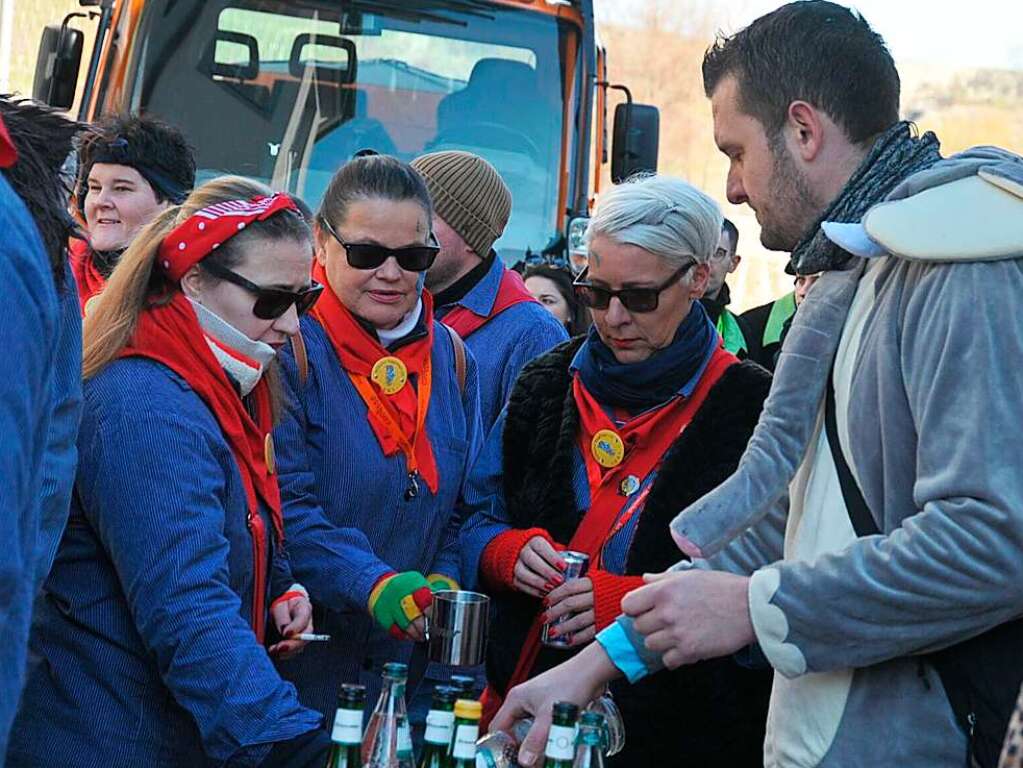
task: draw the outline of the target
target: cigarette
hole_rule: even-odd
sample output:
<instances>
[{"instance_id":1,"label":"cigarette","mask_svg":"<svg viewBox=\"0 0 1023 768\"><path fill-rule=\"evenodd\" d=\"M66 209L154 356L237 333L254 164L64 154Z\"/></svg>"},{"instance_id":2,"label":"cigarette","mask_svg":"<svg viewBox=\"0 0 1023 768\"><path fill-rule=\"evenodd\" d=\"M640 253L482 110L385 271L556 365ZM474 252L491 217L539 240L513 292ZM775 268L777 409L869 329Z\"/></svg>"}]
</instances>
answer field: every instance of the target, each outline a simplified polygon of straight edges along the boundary
<instances>
[{"instance_id":1,"label":"cigarette","mask_svg":"<svg viewBox=\"0 0 1023 768\"><path fill-rule=\"evenodd\" d=\"M293 639L308 642L325 642L330 641L332 635L326 634L322 634L302 633L288 639Z\"/></svg>"}]
</instances>

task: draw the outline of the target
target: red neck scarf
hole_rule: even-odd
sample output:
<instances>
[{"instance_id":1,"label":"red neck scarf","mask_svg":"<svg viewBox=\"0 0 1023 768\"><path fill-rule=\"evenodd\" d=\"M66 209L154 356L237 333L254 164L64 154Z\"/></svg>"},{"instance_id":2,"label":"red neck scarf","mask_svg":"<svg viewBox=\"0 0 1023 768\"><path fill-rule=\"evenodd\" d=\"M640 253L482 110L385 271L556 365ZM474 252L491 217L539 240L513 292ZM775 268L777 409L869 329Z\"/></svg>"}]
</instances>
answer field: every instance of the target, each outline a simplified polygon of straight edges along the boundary
<instances>
[{"instance_id":1,"label":"red neck scarf","mask_svg":"<svg viewBox=\"0 0 1023 768\"><path fill-rule=\"evenodd\" d=\"M425 425L432 384L431 357L433 338L433 300L428 292L423 291L423 317L427 330L426 337L407 344L392 352L386 349L361 325L330 288L325 269L317 261L313 268L313 278L327 287L311 311L326 331L342 367L347 373L367 407L369 422L384 455L390 457L401 451L405 457L410 479L410 494L416 486L420 475L432 493L436 494L439 482L438 469ZM405 367L409 380L398 390L389 396L373 378L374 368L383 358L397 358ZM413 388L411 379L413 374L417 379Z\"/></svg>"},{"instance_id":2,"label":"red neck scarf","mask_svg":"<svg viewBox=\"0 0 1023 768\"><path fill-rule=\"evenodd\" d=\"M90 300L99 294L105 286L106 280L96 266L92 257L92 250L88 242L73 237L69 242L69 253L71 265L78 289L81 313L84 318L86 311L86 307Z\"/></svg>"},{"instance_id":3,"label":"red neck scarf","mask_svg":"<svg viewBox=\"0 0 1023 768\"><path fill-rule=\"evenodd\" d=\"M231 449L239 469L248 505L248 523L253 539L255 577L252 614L253 629L262 643L264 637L266 612L265 606L267 563L266 531L258 507L260 498L268 506L277 542L283 541L284 535L279 486L275 473L271 432L273 428L269 387L265 379L259 382L250 395L257 417L253 418L211 350L193 309L184 295L178 291L168 305L149 308L140 314L136 330L130 342L120 353L121 357L145 357L163 364L182 377L212 411Z\"/></svg>"},{"instance_id":4,"label":"red neck scarf","mask_svg":"<svg viewBox=\"0 0 1023 768\"><path fill-rule=\"evenodd\" d=\"M461 305L455 307L443 317L442 322L454 330L464 339L468 337L495 317L507 309L518 304L536 301L525 286L521 277L517 272L504 268L503 273L496 297L490 313L485 316L479 315Z\"/></svg>"},{"instance_id":5,"label":"red neck scarf","mask_svg":"<svg viewBox=\"0 0 1023 768\"><path fill-rule=\"evenodd\" d=\"M584 457L590 493L590 506L569 542L568 549L588 553L592 568L600 568L603 548L610 539L642 506L646 497L646 491L634 499L618 520L628 498L622 489L627 478L634 477L641 484L656 467L673 443L688 425L726 369L739 360L721 346L713 354L690 398L676 397L665 405L636 417L620 428L609 419L600 405L585 388L577 373L573 382L573 395L580 414L579 447ZM541 616L534 620L508 688L527 680L535 664L540 648ZM625 452L618 466L608 468L601 465L593 454L594 438L603 430L609 430L620 437Z\"/></svg>"}]
</instances>

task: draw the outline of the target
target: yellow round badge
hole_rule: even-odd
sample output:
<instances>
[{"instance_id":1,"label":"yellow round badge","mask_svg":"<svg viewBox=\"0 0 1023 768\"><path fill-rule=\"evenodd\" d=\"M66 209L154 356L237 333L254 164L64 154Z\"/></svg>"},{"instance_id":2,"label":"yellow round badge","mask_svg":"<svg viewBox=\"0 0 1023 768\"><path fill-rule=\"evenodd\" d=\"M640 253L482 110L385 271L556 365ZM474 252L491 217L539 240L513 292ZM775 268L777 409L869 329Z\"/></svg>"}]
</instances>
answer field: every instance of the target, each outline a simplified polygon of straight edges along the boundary
<instances>
[{"instance_id":1,"label":"yellow round badge","mask_svg":"<svg viewBox=\"0 0 1023 768\"><path fill-rule=\"evenodd\" d=\"M265 461L268 473L271 475L275 474L276 470L276 459L275 448L272 434L267 433L265 440Z\"/></svg>"},{"instance_id":2,"label":"yellow round badge","mask_svg":"<svg viewBox=\"0 0 1023 768\"><path fill-rule=\"evenodd\" d=\"M407 369L403 361L396 357L388 356L377 361L371 370L371 378L386 395L394 395L404 387L408 379Z\"/></svg>"},{"instance_id":3,"label":"yellow round badge","mask_svg":"<svg viewBox=\"0 0 1023 768\"><path fill-rule=\"evenodd\" d=\"M624 458L625 449L624 444L620 436L612 430L603 429L595 433L591 442L591 452L598 463L605 468L612 468L618 466Z\"/></svg>"}]
</instances>

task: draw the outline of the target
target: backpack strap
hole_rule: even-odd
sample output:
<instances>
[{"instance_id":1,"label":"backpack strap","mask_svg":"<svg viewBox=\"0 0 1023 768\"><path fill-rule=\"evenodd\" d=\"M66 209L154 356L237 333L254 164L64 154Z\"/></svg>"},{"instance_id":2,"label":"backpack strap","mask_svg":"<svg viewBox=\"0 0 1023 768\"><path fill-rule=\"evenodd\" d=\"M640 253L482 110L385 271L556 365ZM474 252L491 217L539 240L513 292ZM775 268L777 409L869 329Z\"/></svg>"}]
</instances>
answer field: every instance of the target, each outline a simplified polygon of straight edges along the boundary
<instances>
[{"instance_id":1,"label":"backpack strap","mask_svg":"<svg viewBox=\"0 0 1023 768\"><path fill-rule=\"evenodd\" d=\"M308 378L309 368L307 349L301 331L289 337L296 363L300 385L304 387Z\"/></svg>"},{"instance_id":2,"label":"backpack strap","mask_svg":"<svg viewBox=\"0 0 1023 768\"><path fill-rule=\"evenodd\" d=\"M833 378L834 368L832 367L828 377L825 405L825 428L829 446L838 477L842 494L852 526L858 537L874 535L881 533L864 499L842 451L838 436L836 410Z\"/></svg>"},{"instance_id":3,"label":"backpack strap","mask_svg":"<svg viewBox=\"0 0 1023 768\"><path fill-rule=\"evenodd\" d=\"M455 371L460 393L464 394L465 390L467 371L467 359L464 341L456 331L443 323L441 324L447 331L451 339L454 355Z\"/></svg>"}]
</instances>

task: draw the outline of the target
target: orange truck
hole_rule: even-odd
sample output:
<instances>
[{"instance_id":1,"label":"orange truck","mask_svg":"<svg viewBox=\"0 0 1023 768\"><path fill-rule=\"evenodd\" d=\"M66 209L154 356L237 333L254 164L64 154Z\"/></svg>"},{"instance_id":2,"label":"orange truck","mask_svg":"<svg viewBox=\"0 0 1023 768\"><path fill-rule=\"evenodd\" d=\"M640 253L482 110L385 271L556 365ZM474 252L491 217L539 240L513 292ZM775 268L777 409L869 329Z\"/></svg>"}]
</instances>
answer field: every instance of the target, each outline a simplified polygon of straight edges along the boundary
<instances>
[{"instance_id":1,"label":"orange truck","mask_svg":"<svg viewBox=\"0 0 1023 768\"><path fill-rule=\"evenodd\" d=\"M507 231L495 247L507 263L540 259L570 263L577 270L586 262L582 235L608 153L607 90L620 89L627 97L615 110L610 151L612 180L657 167L658 112L655 107L633 103L627 87L606 82L606 54L597 39L592 0L80 0L84 10L44 29L33 88L34 98L65 109L77 108L80 119L91 120L103 114L132 111L157 116L180 127L196 150L200 181L226 172L250 176L297 195L315 209L334 171L360 150L370 149L408 160L424 152L453 148L478 153L495 165L513 193L514 207ZM87 33L78 27L94 28L91 57L84 78L79 77Z\"/></svg>"}]
</instances>

